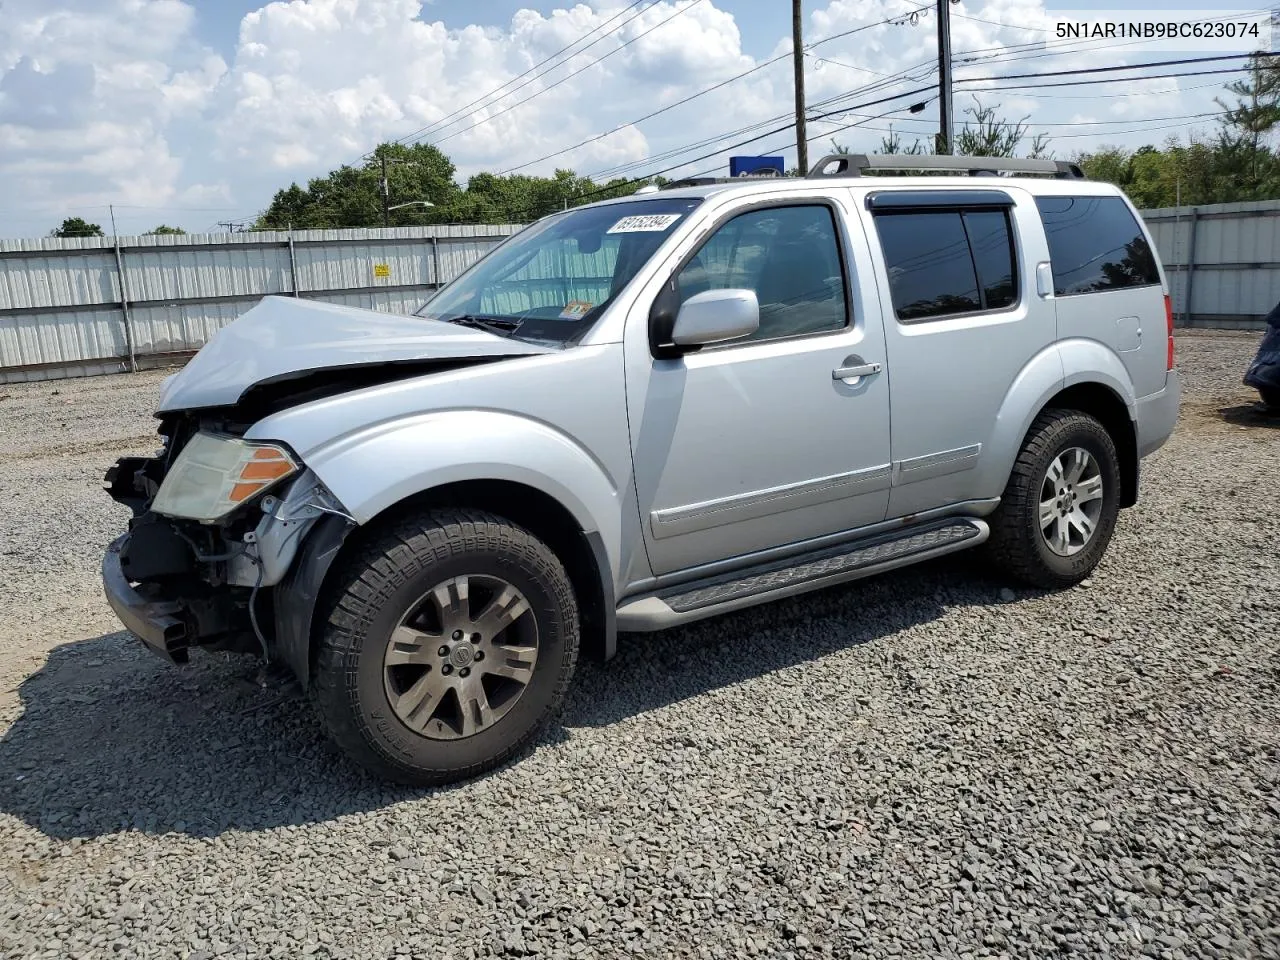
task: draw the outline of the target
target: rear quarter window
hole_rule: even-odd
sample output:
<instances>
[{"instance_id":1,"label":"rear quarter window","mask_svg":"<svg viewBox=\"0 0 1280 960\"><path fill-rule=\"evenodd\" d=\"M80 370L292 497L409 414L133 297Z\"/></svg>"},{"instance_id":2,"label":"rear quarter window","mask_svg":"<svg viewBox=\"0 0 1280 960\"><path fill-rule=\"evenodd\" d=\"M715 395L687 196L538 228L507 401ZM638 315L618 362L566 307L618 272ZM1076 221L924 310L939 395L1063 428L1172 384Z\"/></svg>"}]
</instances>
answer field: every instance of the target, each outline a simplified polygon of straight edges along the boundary
<instances>
[{"instance_id":1,"label":"rear quarter window","mask_svg":"<svg viewBox=\"0 0 1280 960\"><path fill-rule=\"evenodd\" d=\"M1128 205L1120 197L1070 196L1037 197L1037 205L1047 235L1056 297L1159 284L1160 279L1155 257Z\"/></svg>"}]
</instances>

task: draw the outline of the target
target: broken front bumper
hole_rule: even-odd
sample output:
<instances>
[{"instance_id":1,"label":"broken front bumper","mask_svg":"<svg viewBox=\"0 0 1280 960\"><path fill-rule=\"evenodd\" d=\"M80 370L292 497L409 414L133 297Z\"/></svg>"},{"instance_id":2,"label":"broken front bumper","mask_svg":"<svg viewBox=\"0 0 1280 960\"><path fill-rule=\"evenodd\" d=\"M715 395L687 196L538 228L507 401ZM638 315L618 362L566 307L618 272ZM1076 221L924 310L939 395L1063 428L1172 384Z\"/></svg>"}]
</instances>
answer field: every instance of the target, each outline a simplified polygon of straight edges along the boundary
<instances>
[{"instance_id":1,"label":"broken front bumper","mask_svg":"<svg viewBox=\"0 0 1280 960\"><path fill-rule=\"evenodd\" d=\"M108 602L123 625L156 654L175 664L182 664L188 662L189 632L183 604L178 601L156 601L145 598L131 585L122 568L121 552L131 536L125 533L109 545L103 558L102 571L104 589Z\"/></svg>"}]
</instances>

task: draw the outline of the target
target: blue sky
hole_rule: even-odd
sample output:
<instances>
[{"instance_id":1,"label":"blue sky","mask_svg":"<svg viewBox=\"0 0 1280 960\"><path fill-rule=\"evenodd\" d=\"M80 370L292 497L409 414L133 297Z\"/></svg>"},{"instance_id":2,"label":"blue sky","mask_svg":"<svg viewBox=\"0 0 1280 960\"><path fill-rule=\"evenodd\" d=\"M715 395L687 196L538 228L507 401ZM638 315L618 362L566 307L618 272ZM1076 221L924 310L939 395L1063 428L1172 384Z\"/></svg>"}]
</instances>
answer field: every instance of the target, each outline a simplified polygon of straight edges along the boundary
<instances>
[{"instance_id":1,"label":"blue sky","mask_svg":"<svg viewBox=\"0 0 1280 960\"><path fill-rule=\"evenodd\" d=\"M510 24L512 15L521 9L531 9L548 16L553 10L567 6L566 2L520 2L513 0L436 0L424 7L424 16L431 19L438 18L451 25L477 24L500 28ZM727 5L735 12L744 47L749 50L769 49L779 36L789 32L791 28L789 4L784 0L743 0ZM203 38L226 56L233 54L242 16L263 7L261 0L192 0L198 19L198 31ZM1082 2L1076 6L1092 6L1091 2Z\"/></svg>"},{"instance_id":2,"label":"blue sky","mask_svg":"<svg viewBox=\"0 0 1280 960\"><path fill-rule=\"evenodd\" d=\"M120 233L137 232L165 221L197 232L256 215L276 190L358 160L377 143L433 127L427 136L454 160L460 181L479 171L574 169L581 174L641 176L672 167L684 174L720 171L734 143L778 126L792 108L789 4L784 0L646 0L632 9L631 0L289 0L4 0L0 28L0 235L36 237L72 214L106 224L113 204ZM806 84L812 112L831 99L846 111L811 125L811 155L824 153L832 136L856 149L875 150L890 128L909 140L936 130L935 26L929 15L914 25L890 23L928 0L805 0ZM1061 158L1107 143L1131 147L1214 130L1214 99L1230 76L1124 79L1080 87L1040 87L1049 81L1018 81L1018 89L981 92L980 100L1050 136L1050 149ZM1099 43L1046 53L1026 46L1044 24L1044 0L964 0L951 8L958 78L1056 72L1197 55ZM441 123L474 100L597 27L592 48ZM780 152L791 161L795 149L785 130L732 152ZM986 83L969 81L955 97L959 117ZM1123 13L1203 6L1146 0ZM1052 1L1056 9L1106 8L1096 0ZM904 109L916 98L927 102L918 115ZM724 83L681 107L675 103Z\"/></svg>"}]
</instances>

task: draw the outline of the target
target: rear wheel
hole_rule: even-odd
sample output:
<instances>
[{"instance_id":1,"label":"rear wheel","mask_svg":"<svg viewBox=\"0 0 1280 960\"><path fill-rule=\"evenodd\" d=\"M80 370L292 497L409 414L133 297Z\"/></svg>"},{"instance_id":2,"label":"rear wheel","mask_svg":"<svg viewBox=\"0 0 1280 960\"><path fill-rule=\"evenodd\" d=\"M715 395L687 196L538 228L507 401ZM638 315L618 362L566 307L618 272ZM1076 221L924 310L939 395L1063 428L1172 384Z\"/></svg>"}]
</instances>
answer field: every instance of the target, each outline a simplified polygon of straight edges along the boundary
<instances>
[{"instance_id":1,"label":"rear wheel","mask_svg":"<svg viewBox=\"0 0 1280 960\"><path fill-rule=\"evenodd\" d=\"M526 531L494 515L470 510L430 511L374 538L343 570L338 595L321 638L315 677L316 702L331 736L348 755L379 777L416 785L440 784L472 777L496 767L529 746L561 704L576 663L579 632L577 607L567 573L550 549Z\"/></svg>"},{"instance_id":2,"label":"rear wheel","mask_svg":"<svg viewBox=\"0 0 1280 960\"><path fill-rule=\"evenodd\" d=\"M1086 579L1100 561L1112 537L1119 510L1121 491L1120 474L1115 444L1101 422L1076 410L1047 410L1036 419L1016 461L999 508L992 516L988 553L1005 572L1030 586L1061 589Z\"/></svg>"}]
</instances>

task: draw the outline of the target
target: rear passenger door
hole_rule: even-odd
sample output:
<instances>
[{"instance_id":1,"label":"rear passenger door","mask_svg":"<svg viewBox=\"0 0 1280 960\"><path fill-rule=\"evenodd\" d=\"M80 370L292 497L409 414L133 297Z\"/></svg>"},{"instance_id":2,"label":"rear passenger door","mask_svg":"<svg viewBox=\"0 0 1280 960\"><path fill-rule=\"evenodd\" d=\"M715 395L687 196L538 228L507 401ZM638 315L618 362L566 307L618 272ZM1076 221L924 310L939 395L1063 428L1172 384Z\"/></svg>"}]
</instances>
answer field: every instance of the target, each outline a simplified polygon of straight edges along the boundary
<instances>
[{"instance_id":1,"label":"rear passenger door","mask_svg":"<svg viewBox=\"0 0 1280 960\"><path fill-rule=\"evenodd\" d=\"M892 488L888 516L897 517L963 501L1000 496L1001 489L986 489L979 464L990 447L1002 403L1020 372L1034 356L1055 343L1054 303L1036 296L1034 265L1048 258L1035 200L1020 189L880 189L867 195L866 213L871 242L884 252L876 261L885 319L887 366L891 388Z\"/></svg>"}]
</instances>

